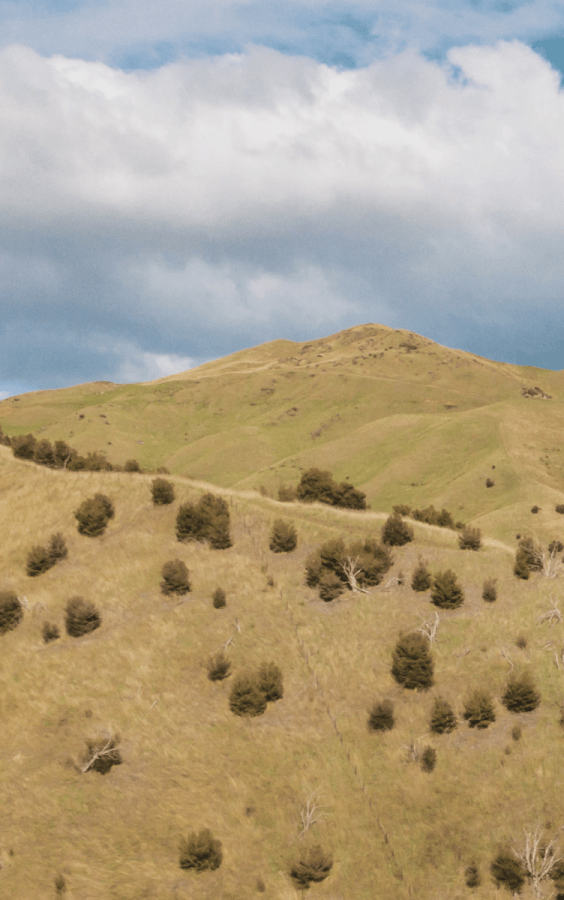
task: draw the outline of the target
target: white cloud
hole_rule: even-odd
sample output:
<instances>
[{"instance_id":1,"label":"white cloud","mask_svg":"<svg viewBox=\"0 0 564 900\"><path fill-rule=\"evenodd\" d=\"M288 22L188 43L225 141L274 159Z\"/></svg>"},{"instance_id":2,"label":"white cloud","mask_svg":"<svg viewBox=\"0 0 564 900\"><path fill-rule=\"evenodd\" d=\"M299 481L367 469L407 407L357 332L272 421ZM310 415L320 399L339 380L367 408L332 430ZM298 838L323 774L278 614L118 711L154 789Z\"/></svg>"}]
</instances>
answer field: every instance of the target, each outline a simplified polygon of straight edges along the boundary
<instances>
[{"instance_id":1,"label":"white cloud","mask_svg":"<svg viewBox=\"0 0 564 900\"><path fill-rule=\"evenodd\" d=\"M540 342L543 325L560 309L564 264L564 99L557 76L548 63L519 42L452 49L444 66L409 51L355 71L339 71L313 61L254 47L243 55L179 62L151 72L130 72L59 56L48 59L17 45L0 53L0 215L7 226L0 240L0 266L8 275L0 284L5 366L23 365L19 344L48 319L52 330L43 339L52 345L54 332L72 329L86 357L94 349L81 332L93 329L106 336L95 345L96 361L106 356L109 371L96 377L140 380L168 373L170 366L188 367L190 361L279 336L308 337L369 319L417 329L446 342L468 334L468 324L486 321L516 332L515 341ZM520 338L516 322L528 320Z\"/></svg>"}]
</instances>

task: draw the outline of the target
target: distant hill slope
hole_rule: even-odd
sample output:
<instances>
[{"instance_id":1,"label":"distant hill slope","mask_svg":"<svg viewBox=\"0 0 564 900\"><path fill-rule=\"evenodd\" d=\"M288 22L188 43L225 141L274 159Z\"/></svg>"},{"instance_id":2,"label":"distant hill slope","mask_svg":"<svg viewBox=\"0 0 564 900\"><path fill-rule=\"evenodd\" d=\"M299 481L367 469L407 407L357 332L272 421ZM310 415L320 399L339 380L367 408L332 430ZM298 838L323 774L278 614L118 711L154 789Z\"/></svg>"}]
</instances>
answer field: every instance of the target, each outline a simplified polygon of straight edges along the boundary
<instances>
[{"instance_id":1,"label":"distant hill slope","mask_svg":"<svg viewBox=\"0 0 564 900\"><path fill-rule=\"evenodd\" d=\"M80 451L100 449L115 463L134 457L145 467L167 466L172 473L204 479L218 485L267 490L275 494L280 483L296 483L303 469L315 465L331 469L338 480L348 479L366 492L373 508L386 510L398 502L449 507L457 518L477 521L499 537L509 537L533 503L542 508L533 524L549 534L561 519L554 511L555 503L564 502L564 465L560 440L564 423L564 373L498 363L461 351L448 349L414 333L366 324L305 344L280 339L176 375L145 384L123 385L100 382L60 390L31 393L0 402L0 424L8 435L30 432L52 439L64 438ZM496 483L490 490L484 486L488 476ZM542 394L523 396L538 386Z\"/></svg>"}]
</instances>

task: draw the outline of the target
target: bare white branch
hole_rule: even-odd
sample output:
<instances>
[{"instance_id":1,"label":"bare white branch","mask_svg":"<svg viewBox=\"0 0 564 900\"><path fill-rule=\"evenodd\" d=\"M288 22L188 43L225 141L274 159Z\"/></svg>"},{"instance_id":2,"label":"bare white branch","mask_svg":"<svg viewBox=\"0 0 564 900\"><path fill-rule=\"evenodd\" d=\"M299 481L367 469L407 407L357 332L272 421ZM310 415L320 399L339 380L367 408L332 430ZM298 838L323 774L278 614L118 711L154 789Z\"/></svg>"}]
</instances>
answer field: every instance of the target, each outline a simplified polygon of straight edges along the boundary
<instances>
[{"instance_id":1,"label":"bare white branch","mask_svg":"<svg viewBox=\"0 0 564 900\"><path fill-rule=\"evenodd\" d=\"M552 625L558 622L562 622L562 616L561 612L558 607L557 603L558 603L557 599L552 596L550 598L552 604L552 608L540 616L538 620L540 622L548 621Z\"/></svg>"},{"instance_id":2,"label":"bare white branch","mask_svg":"<svg viewBox=\"0 0 564 900\"><path fill-rule=\"evenodd\" d=\"M554 868L564 857L556 854L556 845L557 835L547 843L543 836L542 828L539 823L533 831L524 830L525 836L525 847L521 850L514 849L514 853L523 865L531 881L535 898L542 898L541 882L547 879Z\"/></svg>"},{"instance_id":3,"label":"bare white branch","mask_svg":"<svg viewBox=\"0 0 564 900\"><path fill-rule=\"evenodd\" d=\"M353 592L358 592L369 593L369 591L359 586L357 581L357 577L361 572L362 570L358 563L359 557L357 556L354 560L349 555L340 565L344 573L350 587Z\"/></svg>"},{"instance_id":4,"label":"bare white branch","mask_svg":"<svg viewBox=\"0 0 564 900\"><path fill-rule=\"evenodd\" d=\"M514 664L508 654L504 649L500 648L498 648L502 656L510 666L511 670L513 670L514 666Z\"/></svg>"},{"instance_id":5,"label":"bare white branch","mask_svg":"<svg viewBox=\"0 0 564 900\"><path fill-rule=\"evenodd\" d=\"M439 623L439 617L437 612L435 612L435 619L426 621L422 615L418 614L423 624L414 630L426 636L431 644L436 640L438 642L439 640L436 636Z\"/></svg>"},{"instance_id":6,"label":"bare white branch","mask_svg":"<svg viewBox=\"0 0 564 900\"><path fill-rule=\"evenodd\" d=\"M305 804L301 809L300 814L302 825L302 829L300 833L300 837L304 836L310 828L324 820L325 814L321 811L327 807L327 804L323 805L318 803L318 798L316 794L312 793L306 797Z\"/></svg>"}]
</instances>

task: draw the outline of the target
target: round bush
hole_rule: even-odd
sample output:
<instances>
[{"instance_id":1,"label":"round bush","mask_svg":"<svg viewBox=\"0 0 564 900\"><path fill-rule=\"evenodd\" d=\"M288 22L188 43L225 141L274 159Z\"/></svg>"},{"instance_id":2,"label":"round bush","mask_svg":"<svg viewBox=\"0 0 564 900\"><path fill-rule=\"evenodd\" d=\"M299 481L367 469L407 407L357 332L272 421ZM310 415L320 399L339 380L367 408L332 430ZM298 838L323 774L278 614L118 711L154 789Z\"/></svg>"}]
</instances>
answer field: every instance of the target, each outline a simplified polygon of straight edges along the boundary
<instances>
[{"instance_id":1,"label":"round bush","mask_svg":"<svg viewBox=\"0 0 564 900\"><path fill-rule=\"evenodd\" d=\"M421 769L425 772L432 772L436 765L436 761L437 753L435 749L430 746L426 746L423 750L421 756Z\"/></svg>"},{"instance_id":2,"label":"round bush","mask_svg":"<svg viewBox=\"0 0 564 900\"><path fill-rule=\"evenodd\" d=\"M393 703L389 700L385 699L374 704L371 709L368 720L368 727L370 731L385 731L392 730L395 724L394 715L394 708Z\"/></svg>"},{"instance_id":3,"label":"round bush","mask_svg":"<svg viewBox=\"0 0 564 900\"><path fill-rule=\"evenodd\" d=\"M429 641L424 635L418 632L412 632L400 635L393 653L392 675L398 683L409 689L425 690L433 685L433 663Z\"/></svg>"},{"instance_id":4,"label":"round bush","mask_svg":"<svg viewBox=\"0 0 564 900\"><path fill-rule=\"evenodd\" d=\"M151 488L152 500L154 505L169 505L174 501L175 497L174 485L165 479L161 478L157 478L152 481Z\"/></svg>"},{"instance_id":5,"label":"round bush","mask_svg":"<svg viewBox=\"0 0 564 900\"><path fill-rule=\"evenodd\" d=\"M468 723L471 728L486 729L496 718L492 696L485 690L475 689L464 702L464 708L463 717Z\"/></svg>"},{"instance_id":6,"label":"round bush","mask_svg":"<svg viewBox=\"0 0 564 900\"><path fill-rule=\"evenodd\" d=\"M202 872L208 870L215 870L219 868L222 862L222 843L218 840L214 839L209 829L203 829L197 835L194 831L185 839L181 839L179 864L182 869L193 869L197 872Z\"/></svg>"},{"instance_id":7,"label":"round bush","mask_svg":"<svg viewBox=\"0 0 564 900\"><path fill-rule=\"evenodd\" d=\"M319 581L319 597L326 602L329 602L335 599L341 594L343 593L344 585L341 579L333 572L329 571L322 575Z\"/></svg>"},{"instance_id":8,"label":"round bush","mask_svg":"<svg viewBox=\"0 0 564 900\"><path fill-rule=\"evenodd\" d=\"M481 880L480 873L478 867L472 862L465 870L465 882L467 886L471 888L480 886Z\"/></svg>"},{"instance_id":9,"label":"round bush","mask_svg":"<svg viewBox=\"0 0 564 900\"><path fill-rule=\"evenodd\" d=\"M282 673L279 667L272 662L263 662L259 667L257 675L257 686L264 696L267 702L273 702L283 698L283 680Z\"/></svg>"},{"instance_id":10,"label":"round bush","mask_svg":"<svg viewBox=\"0 0 564 900\"><path fill-rule=\"evenodd\" d=\"M136 459L128 459L124 465L124 472L135 473L133 472L139 473L141 470L139 463Z\"/></svg>"},{"instance_id":11,"label":"round bush","mask_svg":"<svg viewBox=\"0 0 564 900\"><path fill-rule=\"evenodd\" d=\"M513 893L519 893L525 882L525 872L521 862L512 851L509 847L501 847L490 866L491 873L497 887L504 886Z\"/></svg>"},{"instance_id":12,"label":"round bush","mask_svg":"<svg viewBox=\"0 0 564 900\"><path fill-rule=\"evenodd\" d=\"M459 607L464 601L464 594L457 580L455 573L450 570L446 570L445 572L439 573L434 577L431 592L431 599L434 604L440 608L445 609L454 609Z\"/></svg>"},{"instance_id":13,"label":"round bush","mask_svg":"<svg viewBox=\"0 0 564 900\"><path fill-rule=\"evenodd\" d=\"M487 602L491 603L496 601L497 597L496 578L486 578L483 583L482 595L482 599Z\"/></svg>"},{"instance_id":14,"label":"round bush","mask_svg":"<svg viewBox=\"0 0 564 900\"><path fill-rule=\"evenodd\" d=\"M432 581L432 577L427 568L426 564L423 560L419 560L418 566L416 568L413 572L411 584L412 589L416 592L425 592L431 587Z\"/></svg>"},{"instance_id":15,"label":"round bush","mask_svg":"<svg viewBox=\"0 0 564 900\"><path fill-rule=\"evenodd\" d=\"M430 727L431 732L439 734L448 733L452 732L457 726L457 718L451 705L445 700L441 698L436 698L431 712Z\"/></svg>"},{"instance_id":16,"label":"round bush","mask_svg":"<svg viewBox=\"0 0 564 900\"><path fill-rule=\"evenodd\" d=\"M23 611L21 603L14 591L6 590L8 591L0 591L0 635L16 628L23 618Z\"/></svg>"},{"instance_id":17,"label":"round bush","mask_svg":"<svg viewBox=\"0 0 564 900\"><path fill-rule=\"evenodd\" d=\"M319 845L313 845L302 849L298 859L290 867L290 876L295 885L304 891L309 888L311 883L319 883L329 876L333 863L332 857L323 851Z\"/></svg>"},{"instance_id":18,"label":"round bush","mask_svg":"<svg viewBox=\"0 0 564 900\"><path fill-rule=\"evenodd\" d=\"M210 657L207 664L208 676L209 680L214 681L222 681L230 675L231 664L223 651L221 651Z\"/></svg>"},{"instance_id":19,"label":"round bush","mask_svg":"<svg viewBox=\"0 0 564 900\"><path fill-rule=\"evenodd\" d=\"M48 622L44 622L42 629L42 634L44 642L48 643L59 638L60 636L60 632L59 628L56 624Z\"/></svg>"},{"instance_id":20,"label":"round bush","mask_svg":"<svg viewBox=\"0 0 564 900\"><path fill-rule=\"evenodd\" d=\"M28 576L35 577L50 569L54 565L56 560L51 558L46 548L35 544L29 552L26 559L26 572Z\"/></svg>"},{"instance_id":21,"label":"round bush","mask_svg":"<svg viewBox=\"0 0 564 900\"><path fill-rule=\"evenodd\" d=\"M482 545L481 532L479 528L474 528L470 526L466 526L459 535L459 548L463 550L471 550L478 551Z\"/></svg>"},{"instance_id":22,"label":"round bush","mask_svg":"<svg viewBox=\"0 0 564 900\"><path fill-rule=\"evenodd\" d=\"M255 717L264 713L266 709L267 703L266 697L259 687L255 673L244 672L240 674L234 679L229 698L229 705L232 712L236 715L244 717Z\"/></svg>"},{"instance_id":23,"label":"round bush","mask_svg":"<svg viewBox=\"0 0 564 900\"><path fill-rule=\"evenodd\" d=\"M74 515L78 522L78 529L79 533L89 536L98 536L104 532L108 522L114 515L114 509L112 501L105 495L98 493L92 498L85 500L76 511Z\"/></svg>"},{"instance_id":24,"label":"round bush","mask_svg":"<svg viewBox=\"0 0 564 900\"><path fill-rule=\"evenodd\" d=\"M278 518L273 524L270 536L270 548L274 553L291 552L297 547L297 533L296 529L292 523Z\"/></svg>"},{"instance_id":25,"label":"round bush","mask_svg":"<svg viewBox=\"0 0 564 900\"><path fill-rule=\"evenodd\" d=\"M393 513L388 518L382 530L382 542L389 546L402 546L409 542L413 541L414 537L414 531L404 520L401 515L397 513Z\"/></svg>"},{"instance_id":26,"label":"round bush","mask_svg":"<svg viewBox=\"0 0 564 900\"><path fill-rule=\"evenodd\" d=\"M503 703L509 711L518 713L521 712L530 712L537 708L541 701L541 696L535 685L531 674L528 671L519 676L514 674L509 678L507 686L502 698Z\"/></svg>"},{"instance_id":27,"label":"round bush","mask_svg":"<svg viewBox=\"0 0 564 900\"><path fill-rule=\"evenodd\" d=\"M55 563L66 558L68 554L68 550L64 536L59 532L51 536L47 545L47 552L51 560Z\"/></svg>"},{"instance_id":28,"label":"round bush","mask_svg":"<svg viewBox=\"0 0 564 900\"><path fill-rule=\"evenodd\" d=\"M189 578L190 573L183 561L178 559L165 562L162 568L162 580L160 584L161 592L167 595L172 594L183 595L191 591L191 586Z\"/></svg>"},{"instance_id":29,"label":"round bush","mask_svg":"<svg viewBox=\"0 0 564 900\"><path fill-rule=\"evenodd\" d=\"M101 624L101 618L100 614L93 603L79 596L75 596L67 601L65 615L65 625L68 635L74 637L80 637L97 629Z\"/></svg>"},{"instance_id":30,"label":"round bush","mask_svg":"<svg viewBox=\"0 0 564 900\"><path fill-rule=\"evenodd\" d=\"M226 595L222 588L218 587L214 592L212 596L213 607L217 609L226 607Z\"/></svg>"}]
</instances>

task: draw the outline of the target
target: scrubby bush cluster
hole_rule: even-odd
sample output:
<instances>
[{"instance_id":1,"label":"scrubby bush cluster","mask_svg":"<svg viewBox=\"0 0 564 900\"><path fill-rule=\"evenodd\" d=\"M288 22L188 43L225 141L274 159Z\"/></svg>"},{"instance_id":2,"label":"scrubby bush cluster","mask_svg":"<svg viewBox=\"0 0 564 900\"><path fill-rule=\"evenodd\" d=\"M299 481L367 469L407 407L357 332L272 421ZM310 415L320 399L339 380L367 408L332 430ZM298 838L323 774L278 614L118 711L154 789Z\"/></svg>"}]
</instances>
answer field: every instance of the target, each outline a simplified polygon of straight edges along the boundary
<instances>
[{"instance_id":1,"label":"scrubby bush cluster","mask_svg":"<svg viewBox=\"0 0 564 900\"><path fill-rule=\"evenodd\" d=\"M405 688L413 690L426 690L433 685L433 660L429 640L423 634L414 631L400 635L393 652L393 663L391 673L395 680Z\"/></svg>"},{"instance_id":2,"label":"scrubby bush cluster","mask_svg":"<svg viewBox=\"0 0 564 900\"><path fill-rule=\"evenodd\" d=\"M117 734L112 735L104 734L86 741L86 751L82 768L82 772L93 771L103 775L107 774L113 766L122 764L121 750L119 750L120 738Z\"/></svg>"},{"instance_id":3,"label":"scrubby bush cluster","mask_svg":"<svg viewBox=\"0 0 564 900\"><path fill-rule=\"evenodd\" d=\"M333 860L331 856L322 849L320 845L311 845L303 848L295 862L290 865L290 876L295 885L303 891L308 889L312 883L319 883L328 877L333 865Z\"/></svg>"},{"instance_id":4,"label":"scrubby bush cluster","mask_svg":"<svg viewBox=\"0 0 564 900\"><path fill-rule=\"evenodd\" d=\"M332 600L346 589L354 587L353 578L358 587L365 588L379 584L393 562L390 550L370 537L362 541L356 541L347 546L342 538L329 540L323 544L306 559L306 582L309 587L318 587L321 599Z\"/></svg>"},{"instance_id":5,"label":"scrubby bush cluster","mask_svg":"<svg viewBox=\"0 0 564 900\"><path fill-rule=\"evenodd\" d=\"M255 717L265 712L267 703L281 699L283 695L283 683L281 670L272 662L264 662L255 670L249 670L241 673L234 679L229 698L229 705L232 712L236 715L244 717Z\"/></svg>"},{"instance_id":6,"label":"scrubby bush cluster","mask_svg":"<svg viewBox=\"0 0 564 900\"><path fill-rule=\"evenodd\" d=\"M512 894L520 893L525 881L526 874L523 865L509 846L500 847L490 866L490 870L493 878L498 888L502 886L506 887Z\"/></svg>"},{"instance_id":7,"label":"scrubby bush cluster","mask_svg":"<svg viewBox=\"0 0 564 900\"><path fill-rule=\"evenodd\" d=\"M428 570L426 562L420 558L417 566L413 572L411 584L412 589L416 592L425 592L430 589L432 582L432 576Z\"/></svg>"},{"instance_id":8,"label":"scrubby bush cluster","mask_svg":"<svg viewBox=\"0 0 564 900\"><path fill-rule=\"evenodd\" d=\"M453 709L450 703L442 698L436 698L433 704L430 721L430 731L439 734L452 732L457 726L457 719Z\"/></svg>"},{"instance_id":9,"label":"scrubby bush cluster","mask_svg":"<svg viewBox=\"0 0 564 900\"><path fill-rule=\"evenodd\" d=\"M227 502L221 497L207 492L195 503L186 503L181 505L176 520L176 531L177 539L182 542L197 541L206 541L215 549L226 549L232 546L230 531L230 516Z\"/></svg>"},{"instance_id":10,"label":"scrubby bush cluster","mask_svg":"<svg viewBox=\"0 0 564 900\"><path fill-rule=\"evenodd\" d=\"M508 710L512 712L531 712L539 706L541 700L541 696L535 684L530 672L526 671L520 675L514 674L510 676L504 693L501 700Z\"/></svg>"},{"instance_id":11,"label":"scrubby bush cluster","mask_svg":"<svg viewBox=\"0 0 564 900\"><path fill-rule=\"evenodd\" d=\"M26 561L26 571L29 576L34 577L39 575L53 567L58 562L67 557L68 553L65 539L61 533L57 533L52 535L46 546L36 545L29 551Z\"/></svg>"},{"instance_id":12,"label":"scrubby bush cluster","mask_svg":"<svg viewBox=\"0 0 564 900\"><path fill-rule=\"evenodd\" d=\"M187 838L182 838L179 846L180 853L179 864L182 869L192 869L198 872L218 869L222 862L222 846L221 841L214 839L209 829L202 829L199 833L191 832Z\"/></svg>"},{"instance_id":13,"label":"scrubby bush cluster","mask_svg":"<svg viewBox=\"0 0 564 900\"><path fill-rule=\"evenodd\" d=\"M78 522L78 530L81 534L92 537L99 536L104 532L109 520L113 518L115 514L113 503L105 494L97 493L93 497L82 502L74 514Z\"/></svg>"},{"instance_id":14,"label":"scrubby bush cluster","mask_svg":"<svg viewBox=\"0 0 564 900\"><path fill-rule=\"evenodd\" d=\"M53 445L48 439L43 438L38 441L32 433L25 435L14 436L9 440L15 457L21 459L32 461L37 464L51 468L67 469L71 471L110 471L114 468L101 452L89 453L84 457L62 440L56 440Z\"/></svg>"},{"instance_id":15,"label":"scrubby bush cluster","mask_svg":"<svg viewBox=\"0 0 564 900\"><path fill-rule=\"evenodd\" d=\"M382 530L382 543L391 546L402 546L414 540L414 531L404 520L400 513L394 512L387 520Z\"/></svg>"},{"instance_id":16,"label":"scrubby bush cluster","mask_svg":"<svg viewBox=\"0 0 564 900\"><path fill-rule=\"evenodd\" d=\"M482 545L481 532L479 528L474 528L470 526L465 526L460 533L458 541L459 543L459 548L463 550L471 550L478 551Z\"/></svg>"},{"instance_id":17,"label":"scrubby bush cluster","mask_svg":"<svg viewBox=\"0 0 564 900\"><path fill-rule=\"evenodd\" d=\"M224 590L220 587L217 587L213 593L212 597L212 601L214 608L218 609L226 607L226 595Z\"/></svg>"},{"instance_id":18,"label":"scrubby bush cluster","mask_svg":"<svg viewBox=\"0 0 564 900\"><path fill-rule=\"evenodd\" d=\"M368 721L368 728L372 731L385 731L392 730L395 722L394 715L394 707L392 702L387 699L375 703L370 710Z\"/></svg>"},{"instance_id":19,"label":"scrubby bush cluster","mask_svg":"<svg viewBox=\"0 0 564 900\"><path fill-rule=\"evenodd\" d=\"M207 664L208 678L212 681L222 681L230 675L231 664L227 657L223 651L220 651L210 657Z\"/></svg>"},{"instance_id":20,"label":"scrubby bush cluster","mask_svg":"<svg viewBox=\"0 0 564 900\"><path fill-rule=\"evenodd\" d=\"M456 575L452 570L447 570L434 576L431 591L431 599L433 604L443 609L454 609L459 607L464 601L464 594L462 589L458 583Z\"/></svg>"},{"instance_id":21,"label":"scrubby bush cluster","mask_svg":"<svg viewBox=\"0 0 564 900\"><path fill-rule=\"evenodd\" d=\"M482 599L489 603L495 602L497 598L497 590L496 583L497 579L489 577L485 579L483 583L482 594Z\"/></svg>"},{"instance_id":22,"label":"scrubby bush cluster","mask_svg":"<svg viewBox=\"0 0 564 900\"><path fill-rule=\"evenodd\" d=\"M471 728L486 729L490 723L495 721L496 717L492 698L488 691L481 689L475 689L464 701L464 706L463 717L468 723Z\"/></svg>"},{"instance_id":23,"label":"scrubby bush cluster","mask_svg":"<svg viewBox=\"0 0 564 900\"><path fill-rule=\"evenodd\" d=\"M48 643L58 639L60 636L60 630L58 626L54 623L49 622L45 621L42 627L42 636L45 643Z\"/></svg>"},{"instance_id":24,"label":"scrubby bush cluster","mask_svg":"<svg viewBox=\"0 0 564 900\"><path fill-rule=\"evenodd\" d=\"M152 501L154 505L169 505L174 501L175 497L174 485L168 480L161 478L157 478L152 481L151 488Z\"/></svg>"},{"instance_id":25,"label":"scrubby bush cluster","mask_svg":"<svg viewBox=\"0 0 564 900\"><path fill-rule=\"evenodd\" d=\"M302 474L296 493L297 499L303 502L319 502L334 506L355 509L366 509L366 495L347 482L337 484L329 471L312 468Z\"/></svg>"},{"instance_id":26,"label":"scrubby bush cluster","mask_svg":"<svg viewBox=\"0 0 564 900\"><path fill-rule=\"evenodd\" d=\"M394 512L404 516L408 516L418 521L437 526L454 529L459 527L463 527L461 522L456 525L450 512L444 508L438 512L432 505L422 509L412 509L408 504L399 504L392 507Z\"/></svg>"},{"instance_id":27,"label":"scrubby bush cluster","mask_svg":"<svg viewBox=\"0 0 564 900\"><path fill-rule=\"evenodd\" d=\"M76 596L69 599L66 605L65 616L65 624L68 635L72 637L80 637L97 629L101 624L101 616L97 609L93 603L79 596Z\"/></svg>"},{"instance_id":28,"label":"scrubby bush cluster","mask_svg":"<svg viewBox=\"0 0 564 900\"><path fill-rule=\"evenodd\" d=\"M162 568L162 580L160 584L161 592L166 595L174 594L183 595L191 591L190 574L184 561L177 559L166 561Z\"/></svg>"},{"instance_id":29,"label":"scrubby bush cluster","mask_svg":"<svg viewBox=\"0 0 564 900\"><path fill-rule=\"evenodd\" d=\"M4 590L0 592L0 634L4 634L9 631L15 629L19 624L23 617L23 612L22 605L16 593L10 590Z\"/></svg>"},{"instance_id":30,"label":"scrubby bush cluster","mask_svg":"<svg viewBox=\"0 0 564 900\"><path fill-rule=\"evenodd\" d=\"M291 522L280 519L274 521L271 531L269 547L274 553L291 552L297 547L297 532L295 527Z\"/></svg>"}]
</instances>

